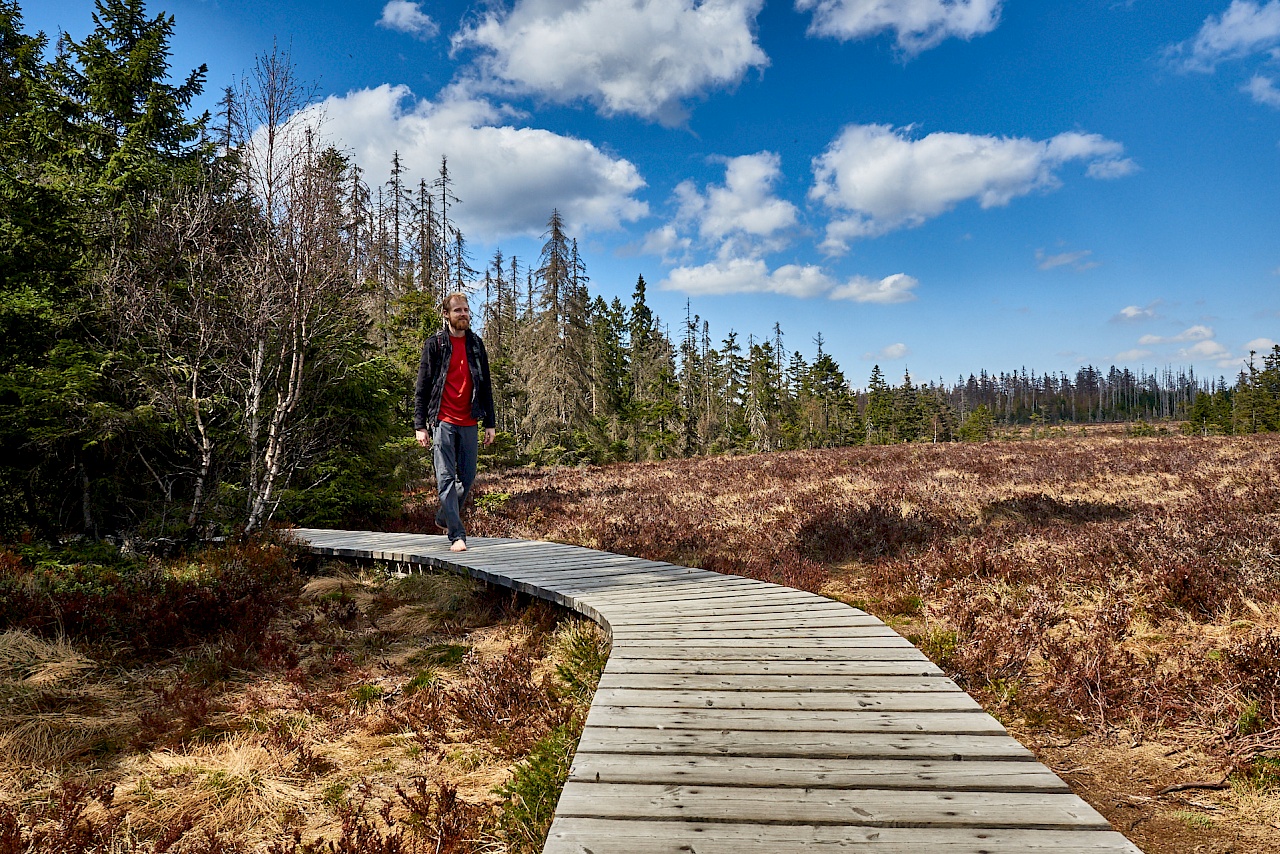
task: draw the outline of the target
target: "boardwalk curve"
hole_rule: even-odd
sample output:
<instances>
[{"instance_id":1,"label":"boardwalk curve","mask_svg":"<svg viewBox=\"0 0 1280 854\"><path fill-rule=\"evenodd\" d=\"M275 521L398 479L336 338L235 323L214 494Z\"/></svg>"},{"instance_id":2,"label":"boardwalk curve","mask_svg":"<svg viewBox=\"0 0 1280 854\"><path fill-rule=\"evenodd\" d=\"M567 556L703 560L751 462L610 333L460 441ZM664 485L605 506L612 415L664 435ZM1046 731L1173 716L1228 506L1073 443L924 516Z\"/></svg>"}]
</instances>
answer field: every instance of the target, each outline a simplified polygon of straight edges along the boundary
<instances>
[{"instance_id":1,"label":"boardwalk curve","mask_svg":"<svg viewBox=\"0 0 1280 854\"><path fill-rule=\"evenodd\" d=\"M612 646L543 854L782 854L806 851L944 852L948 854L1011 854L1015 852L1139 852L926 657L876 618L849 606L803 591L745 578L548 542L472 537L468 552L452 554L441 536L303 529L293 532L319 554L446 569L561 604L598 622L611 634Z\"/></svg>"}]
</instances>

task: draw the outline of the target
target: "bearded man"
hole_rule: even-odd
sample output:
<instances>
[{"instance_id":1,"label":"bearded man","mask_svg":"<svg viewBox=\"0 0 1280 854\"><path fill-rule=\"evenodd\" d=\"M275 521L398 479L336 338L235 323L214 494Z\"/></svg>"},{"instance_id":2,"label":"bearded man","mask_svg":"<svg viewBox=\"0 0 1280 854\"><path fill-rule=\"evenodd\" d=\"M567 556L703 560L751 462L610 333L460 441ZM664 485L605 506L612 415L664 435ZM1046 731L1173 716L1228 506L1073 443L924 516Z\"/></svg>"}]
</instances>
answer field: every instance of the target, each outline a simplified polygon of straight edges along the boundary
<instances>
[{"instance_id":1,"label":"bearded man","mask_svg":"<svg viewBox=\"0 0 1280 854\"><path fill-rule=\"evenodd\" d=\"M435 520L437 526L446 532L454 552L466 551L466 533L461 520L461 513L476 474L478 451L478 424L484 424L484 445L491 445L495 440L496 422L487 352L480 337L471 331L471 315L467 296L459 291L446 296L440 305L446 328L428 339L423 348L415 390L414 428L417 442L422 448L433 446L433 458L440 503Z\"/></svg>"}]
</instances>

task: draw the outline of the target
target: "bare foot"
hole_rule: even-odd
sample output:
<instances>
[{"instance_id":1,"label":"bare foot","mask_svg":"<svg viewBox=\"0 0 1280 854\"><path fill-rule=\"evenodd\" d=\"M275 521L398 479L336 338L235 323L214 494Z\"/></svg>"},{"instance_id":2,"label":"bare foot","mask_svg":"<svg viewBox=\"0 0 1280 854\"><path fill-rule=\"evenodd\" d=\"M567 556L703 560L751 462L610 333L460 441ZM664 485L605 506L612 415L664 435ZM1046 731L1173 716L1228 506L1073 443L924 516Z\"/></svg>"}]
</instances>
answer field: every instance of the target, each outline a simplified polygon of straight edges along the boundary
<instances>
[{"instance_id":1,"label":"bare foot","mask_svg":"<svg viewBox=\"0 0 1280 854\"><path fill-rule=\"evenodd\" d=\"M459 539L453 542L450 548L451 552L462 552L467 550L467 546L465 540Z\"/></svg>"}]
</instances>

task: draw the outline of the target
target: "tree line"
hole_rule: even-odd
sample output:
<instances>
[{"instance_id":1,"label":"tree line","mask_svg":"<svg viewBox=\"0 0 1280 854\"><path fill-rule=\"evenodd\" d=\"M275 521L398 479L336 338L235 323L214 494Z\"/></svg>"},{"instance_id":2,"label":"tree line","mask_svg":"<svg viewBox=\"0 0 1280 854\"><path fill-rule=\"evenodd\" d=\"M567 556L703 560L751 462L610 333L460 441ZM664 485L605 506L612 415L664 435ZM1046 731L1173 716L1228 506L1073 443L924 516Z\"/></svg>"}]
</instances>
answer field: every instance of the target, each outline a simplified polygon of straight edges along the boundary
<instances>
[{"instance_id":1,"label":"tree line","mask_svg":"<svg viewBox=\"0 0 1280 854\"><path fill-rule=\"evenodd\" d=\"M97 0L93 31L80 42L63 34L51 55L46 37L24 33L17 0L0 0L0 385L0 530L41 534L130 532L174 538L259 529L277 516L319 526L372 521L397 511L405 485L425 472L409 430L412 382L422 341L440 326L438 299L452 290L470 293L490 352L501 437L487 464L598 462L854 444L990 438L999 425L1184 418L1205 433L1278 429L1280 348L1227 384L1208 384L1188 373L1082 369L1075 374L983 373L954 383L887 380L877 365L864 388L853 387L819 335L812 358L787 345L778 323L765 338L730 332L713 341L710 322L687 310L673 327L652 312L642 274L627 301L592 295L587 267L559 212L551 210L539 257L473 259L455 214L461 204L444 158L434 179L410 183L398 153L378 184L319 131L320 117L285 52L266 52L223 96L216 114L189 115L207 80L204 66L170 83L171 15L149 15L142 0Z\"/></svg>"}]
</instances>

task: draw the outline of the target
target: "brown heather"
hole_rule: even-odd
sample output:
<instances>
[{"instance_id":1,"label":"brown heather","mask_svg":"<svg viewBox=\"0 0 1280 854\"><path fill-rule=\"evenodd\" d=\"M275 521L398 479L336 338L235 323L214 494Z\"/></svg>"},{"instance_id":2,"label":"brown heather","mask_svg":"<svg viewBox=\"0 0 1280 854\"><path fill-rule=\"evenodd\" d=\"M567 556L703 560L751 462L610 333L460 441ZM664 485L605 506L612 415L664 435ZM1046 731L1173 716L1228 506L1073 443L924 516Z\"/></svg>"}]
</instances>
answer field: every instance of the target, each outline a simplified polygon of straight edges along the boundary
<instances>
[{"instance_id":1,"label":"brown heather","mask_svg":"<svg viewBox=\"0 0 1280 854\"><path fill-rule=\"evenodd\" d=\"M483 474L471 526L474 534L547 539L758 578L819 592L874 612L910 638L1033 747L1097 738L1108 744L1159 744L1182 764L1160 771L1162 784L1232 775L1237 805L1249 801L1245 822L1280 823L1280 800L1274 793L1280 752L1280 437L1273 434L1225 438L1089 436L1029 442L863 447L589 467L515 470ZM405 529L429 530L431 507L425 504L403 519ZM1131 783L1117 797L1150 797Z\"/></svg>"},{"instance_id":2,"label":"brown heather","mask_svg":"<svg viewBox=\"0 0 1280 854\"><path fill-rule=\"evenodd\" d=\"M583 633L602 645L603 633L542 603L530 605L457 576L424 574L392 581L336 563L318 575L228 628L250 634L249 646L219 635L159 657L153 645L131 650L118 640L104 659L100 647L47 638L17 628L0 633L0 854L28 854L35 851L218 854L255 851L276 854L453 854L527 851L522 838L546 831L507 819L503 791L540 743L568 721L580 729L586 703L555 675L576 660L568 645Z\"/></svg>"}]
</instances>

